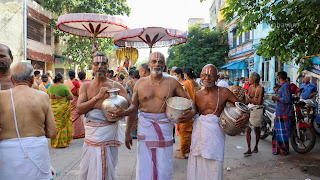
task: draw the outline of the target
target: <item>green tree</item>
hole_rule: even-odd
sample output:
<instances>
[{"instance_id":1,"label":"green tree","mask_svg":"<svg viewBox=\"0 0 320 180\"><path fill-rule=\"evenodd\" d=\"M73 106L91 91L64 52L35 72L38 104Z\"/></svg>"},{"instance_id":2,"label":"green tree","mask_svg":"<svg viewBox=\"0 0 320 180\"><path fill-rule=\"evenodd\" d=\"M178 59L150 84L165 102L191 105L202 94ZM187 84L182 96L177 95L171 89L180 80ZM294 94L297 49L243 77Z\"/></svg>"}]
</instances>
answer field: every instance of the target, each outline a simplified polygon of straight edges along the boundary
<instances>
[{"instance_id":1,"label":"green tree","mask_svg":"<svg viewBox=\"0 0 320 180\"><path fill-rule=\"evenodd\" d=\"M113 15L130 15L130 9L127 5L125 0L62 0L37 0L41 5L48 10L55 13L59 16L63 14L70 13L95 13ZM62 38L66 41L67 47L66 51L62 52L64 56L70 57L83 69L89 64L92 58L92 54L91 54L93 42L93 38L85 38L67 34L58 30L56 25L57 19L51 19L50 24L56 31L52 34L55 36L58 36ZM95 51L103 51L112 55L113 39L107 39L97 38L96 40L98 43L98 49Z\"/></svg>"},{"instance_id":2,"label":"green tree","mask_svg":"<svg viewBox=\"0 0 320 180\"><path fill-rule=\"evenodd\" d=\"M199 75L204 65L209 64L209 63L219 67L225 64L225 59L227 56L228 48L229 50L227 39L227 35L219 31L211 31L208 29L201 30L200 25L195 25L190 27L189 26L188 35L188 39L187 43L176 46L170 47L168 50L168 54L167 63L169 68L174 66L181 67L191 67L194 69L195 73Z\"/></svg>"},{"instance_id":3,"label":"green tree","mask_svg":"<svg viewBox=\"0 0 320 180\"><path fill-rule=\"evenodd\" d=\"M261 1L243 0L226 0L229 6L223 9L227 21L231 20L237 15L239 19L238 23L239 29L238 34L242 33L242 32L251 30L256 28L257 24L266 23L272 28L268 36L260 40L261 44L258 48L258 53L261 53L265 57L270 57L274 56L279 57L281 61L286 62L294 61L296 64L300 63L302 57L307 56L316 55L320 53L320 30L319 26L320 18L320 0L265 0ZM301 70L313 64L307 59L302 66Z\"/></svg>"}]
</instances>

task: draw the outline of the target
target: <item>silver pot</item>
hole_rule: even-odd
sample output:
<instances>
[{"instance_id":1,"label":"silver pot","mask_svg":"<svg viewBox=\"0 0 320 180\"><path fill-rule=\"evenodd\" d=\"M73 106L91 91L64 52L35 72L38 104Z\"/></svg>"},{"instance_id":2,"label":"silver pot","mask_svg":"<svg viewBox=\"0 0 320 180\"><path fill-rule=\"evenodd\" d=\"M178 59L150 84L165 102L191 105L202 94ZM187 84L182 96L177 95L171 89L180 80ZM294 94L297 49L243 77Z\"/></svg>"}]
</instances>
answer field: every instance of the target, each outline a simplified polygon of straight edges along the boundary
<instances>
[{"instance_id":1,"label":"silver pot","mask_svg":"<svg viewBox=\"0 0 320 180\"><path fill-rule=\"evenodd\" d=\"M221 115L220 114L220 119L219 124L224 133L228 135L233 136L240 134L242 132L247 128L248 124L248 122L244 127L240 128L236 127L235 125L236 119L240 114L244 112L249 113L249 109L246 105L242 103L237 102L235 103L236 107L228 107L224 108L224 109Z\"/></svg>"},{"instance_id":2,"label":"silver pot","mask_svg":"<svg viewBox=\"0 0 320 180\"><path fill-rule=\"evenodd\" d=\"M166 114L169 120L170 120L174 123L179 124L178 119L178 118L182 116L183 112L184 112L192 107L192 103L189 99L181 97L172 97L168 99L167 98L166 105L167 103L166 110Z\"/></svg>"},{"instance_id":3,"label":"silver pot","mask_svg":"<svg viewBox=\"0 0 320 180\"><path fill-rule=\"evenodd\" d=\"M121 90L117 88L113 88L107 91L109 93L109 97L102 102L102 110L104 114L108 121L113 122L123 119L123 117L121 118L112 119L108 116L107 111L108 110L117 110L117 107L114 105L116 104L120 106L125 109L128 107L128 101L122 96L118 95L118 91L120 91Z\"/></svg>"}]
</instances>

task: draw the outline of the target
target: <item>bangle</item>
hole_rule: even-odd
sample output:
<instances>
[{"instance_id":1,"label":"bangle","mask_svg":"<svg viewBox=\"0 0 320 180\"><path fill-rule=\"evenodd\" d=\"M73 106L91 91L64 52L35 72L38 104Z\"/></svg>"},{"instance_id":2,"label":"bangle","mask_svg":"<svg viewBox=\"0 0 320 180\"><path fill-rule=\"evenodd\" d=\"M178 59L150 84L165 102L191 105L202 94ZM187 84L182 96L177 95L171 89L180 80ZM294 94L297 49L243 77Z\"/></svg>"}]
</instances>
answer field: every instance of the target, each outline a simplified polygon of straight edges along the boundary
<instances>
[{"instance_id":1,"label":"bangle","mask_svg":"<svg viewBox=\"0 0 320 180\"><path fill-rule=\"evenodd\" d=\"M91 98L96 102L97 102L97 101L96 97Z\"/></svg>"}]
</instances>

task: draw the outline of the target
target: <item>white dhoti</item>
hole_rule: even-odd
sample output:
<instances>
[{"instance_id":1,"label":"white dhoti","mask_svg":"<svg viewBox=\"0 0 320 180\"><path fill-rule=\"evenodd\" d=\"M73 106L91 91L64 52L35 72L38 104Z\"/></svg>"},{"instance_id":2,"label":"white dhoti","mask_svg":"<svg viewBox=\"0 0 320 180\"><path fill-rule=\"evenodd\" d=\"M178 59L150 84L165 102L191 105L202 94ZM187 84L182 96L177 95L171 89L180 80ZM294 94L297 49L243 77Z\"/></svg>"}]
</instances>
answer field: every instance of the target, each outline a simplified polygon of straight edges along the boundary
<instances>
[{"instance_id":1,"label":"white dhoti","mask_svg":"<svg viewBox=\"0 0 320 180\"><path fill-rule=\"evenodd\" d=\"M188 162L188 173L187 180L223 180L223 164L224 156L225 136L224 132L220 129L219 122L219 117L210 113L209 115L202 115L194 121L190 151Z\"/></svg>"},{"instance_id":2,"label":"white dhoti","mask_svg":"<svg viewBox=\"0 0 320 180\"><path fill-rule=\"evenodd\" d=\"M2 140L0 142L0 179L3 180L49 180L53 178L51 172L50 163L50 159L48 146L48 142L45 136L39 137L26 137L20 139L25 151L25 153L21 146L18 138Z\"/></svg>"},{"instance_id":3,"label":"white dhoti","mask_svg":"<svg viewBox=\"0 0 320 180\"><path fill-rule=\"evenodd\" d=\"M124 141L124 127L121 126L118 121L114 123L105 121L105 116L101 110L94 109L86 114L85 119L85 136L82 155L82 160L80 166L80 180L110 180L117 179L116 172L116 166L118 162L118 148Z\"/></svg>"},{"instance_id":4,"label":"white dhoti","mask_svg":"<svg viewBox=\"0 0 320 180\"><path fill-rule=\"evenodd\" d=\"M136 180L172 180L173 155L173 124L167 117L165 113L150 113L140 112L138 126L138 150L137 161L136 176Z\"/></svg>"}]
</instances>

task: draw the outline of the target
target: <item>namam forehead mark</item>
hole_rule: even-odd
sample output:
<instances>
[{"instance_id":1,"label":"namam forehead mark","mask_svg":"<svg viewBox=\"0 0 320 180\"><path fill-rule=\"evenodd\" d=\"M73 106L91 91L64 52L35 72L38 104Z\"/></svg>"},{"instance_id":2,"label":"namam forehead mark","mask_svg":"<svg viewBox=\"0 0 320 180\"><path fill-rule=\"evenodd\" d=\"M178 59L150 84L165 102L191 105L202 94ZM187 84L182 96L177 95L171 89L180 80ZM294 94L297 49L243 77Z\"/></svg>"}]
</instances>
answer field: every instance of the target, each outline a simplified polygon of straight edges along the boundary
<instances>
[{"instance_id":1,"label":"namam forehead mark","mask_svg":"<svg viewBox=\"0 0 320 180\"><path fill-rule=\"evenodd\" d=\"M151 54L150 60L155 60L159 61L160 60L164 60L164 55L162 53L158 52L155 52Z\"/></svg>"},{"instance_id":2,"label":"namam forehead mark","mask_svg":"<svg viewBox=\"0 0 320 180\"><path fill-rule=\"evenodd\" d=\"M217 75L215 74L217 74L217 70L215 66L211 64L204 66L202 70L202 73L209 74Z\"/></svg>"},{"instance_id":3,"label":"namam forehead mark","mask_svg":"<svg viewBox=\"0 0 320 180\"><path fill-rule=\"evenodd\" d=\"M96 59L98 60L94 62L106 62L106 58L103 56L96 56L94 59L94 60Z\"/></svg>"}]
</instances>

